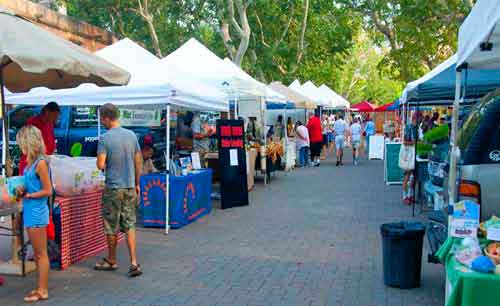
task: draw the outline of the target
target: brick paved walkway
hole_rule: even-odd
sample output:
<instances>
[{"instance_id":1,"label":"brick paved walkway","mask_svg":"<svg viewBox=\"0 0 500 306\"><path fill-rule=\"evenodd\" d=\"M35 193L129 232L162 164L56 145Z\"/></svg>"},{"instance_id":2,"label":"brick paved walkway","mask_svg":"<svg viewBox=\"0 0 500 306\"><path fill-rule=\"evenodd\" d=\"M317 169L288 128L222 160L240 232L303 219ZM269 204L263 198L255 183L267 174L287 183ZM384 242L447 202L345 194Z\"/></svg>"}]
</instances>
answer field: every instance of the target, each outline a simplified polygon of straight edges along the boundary
<instances>
[{"instance_id":1,"label":"brick paved walkway","mask_svg":"<svg viewBox=\"0 0 500 306\"><path fill-rule=\"evenodd\" d=\"M423 287L412 290L402 290L387 288L383 285L379 227L381 223L409 218L411 210L399 203L400 186L386 187L383 183L383 170L381 161L364 161L356 168L349 165L337 169L330 161L319 168L299 169L290 173L280 173L267 188L259 183L251 194L251 206L224 211L218 210L196 223L165 236L159 230L141 229L139 235L139 253L145 272L144 276L131 281L125 277L127 262L126 250L122 245L120 258L121 270L115 273L97 273L91 269L96 259L89 260L62 272L52 270L50 279L51 301L39 305L69 305L73 306L114 305L172 305L215 306L234 305L271 306L275 305L304 306L336 305L341 306L440 306L444 304L444 283L442 266L423 263ZM33 275L25 279L8 277L6 286L0 287L0 306L21 305L23 295L33 283Z\"/></svg>"}]
</instances>

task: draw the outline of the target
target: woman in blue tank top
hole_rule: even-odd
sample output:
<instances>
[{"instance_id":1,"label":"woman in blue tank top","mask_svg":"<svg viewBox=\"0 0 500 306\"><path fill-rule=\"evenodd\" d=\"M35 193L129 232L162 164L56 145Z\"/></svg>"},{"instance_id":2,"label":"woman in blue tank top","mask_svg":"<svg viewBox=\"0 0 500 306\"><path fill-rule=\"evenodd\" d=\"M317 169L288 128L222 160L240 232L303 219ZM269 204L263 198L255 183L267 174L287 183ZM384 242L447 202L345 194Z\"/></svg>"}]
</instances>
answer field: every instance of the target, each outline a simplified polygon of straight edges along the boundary
<instances>
[{"instance_id":1,"label":"woman in blue tank top","mask_svg":"<svg viewBox=\"0 0 500 306\"><path fill-rule=\"evenodd\" d=\"M48 284L49 262L47 251L47 239L46 228L49 223L49 209L47 205L48 199L52 194L52 188L50 179L48 163L45 159L45 147L41 133L39 129L33 126L25 126L17 134L17 142L23 154L27 156L27 166L24 172L24 187L17 190L18 194L22 196L23 210L23 220L34 251L34 257L38 272L38 287L30 293L24 298L25 302L34 302L48 299Z\"/></svg>"}]
</instances>

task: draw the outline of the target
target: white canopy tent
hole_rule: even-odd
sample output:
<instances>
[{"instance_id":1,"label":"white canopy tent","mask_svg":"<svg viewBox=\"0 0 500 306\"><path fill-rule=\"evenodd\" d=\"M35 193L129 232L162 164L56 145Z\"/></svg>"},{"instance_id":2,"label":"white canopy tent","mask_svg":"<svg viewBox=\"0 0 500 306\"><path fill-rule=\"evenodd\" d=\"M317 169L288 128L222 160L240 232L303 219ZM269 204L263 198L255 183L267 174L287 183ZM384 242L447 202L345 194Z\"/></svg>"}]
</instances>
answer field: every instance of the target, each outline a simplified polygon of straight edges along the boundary
<instances>
[{"instance_id":1,"label":"white canopy tent","mask_svg":"<svg viewBox=\"0 0 500 306\"><path fill-rule=\"evenodd\" d=\"M349 109L350 105L350 103L343 97L338 94L325 84L322 84L318 89L320 90L319 91L323 93L323 95L327 97L331 102L332 103L330 107L336 109Z\"/></svg>"},{"instance_id":2,"label":"white canopy tent","mask_svg":"<svg viewBox=\"0 0 500 306\"><path fill-rule=\"evenodd\" d=\"M286 97L268 86L267 85L256 80L241 68L235 64L228 58L224 58L224 63L233 70L235 74L238 78L246 80L249 82L255 82L255 87L261 87L261 90L267 102L268 101L278 103L286 103Z\"/></svg>"},{"instance_id":3,"label":"white canopy tent","mask_svg":"<svg viewBox=\"0 0 500 306\"><path fill-rule=\"evenodd\" d=\"M167 71L174 71L176 77L193 79L200 82L222 90L230 95L260 97L265 95L263 88L255 79L245 77L237 73L221 59L206 47L194 38L192 38L176 50L161 60L161 69Z\"/></svg>"},{"instance_id":4,"label":"white canopy tent","mask_svg":"<svg viewBox=\"0 0 500 306\"><path fill-rule=\"evenodd\" d=\"M163 84L167 83L175 94L171 96L176 105L189 108L207 110L227 111L228 107L227 97L225 93L212 86L210 86L189 78L182 77L173 70L161 70L161 63L160 59L130 39L126 38L115 43L96 52L97 55L121 68L125 69L130 72L132 76L130 84L146 85L155 84Z\"/></svg>"},{"instance_id":5,"label":"white canopy tent","mask_svg":"<svg viewBox=\"0 0 500 306\"><path fill-rule=\"evenodd\" d=\"M313 82L309 81L308 81L300 86L302 90L301 93L306 96L312 99L319 105L325 107L331 106L330 105L330 104L319 89Z\"/></svg>"},{"instance_id":6,"label":"white canopy tent","mask_svg":"<svg viewBox=\"0 0 500 306\"><path fill-rule=\"evenodd\" d=\"M451 146L449 184L449 194L450 204L455 204L457 197L457 164L460 154L457 144L458 137L458 120L460 104L463 95L462 86L462 70L471 69L496 69L500 68L500 1L496 0L478 0L469 14L459 29L459 36L457 58L455 99L454 101L452 119Z\"/></svg>"},{"instance_id":7,"label":"white canopy tent","mask_svg":"<svg viewBox=\"0 0 500 306\"><path fill-rule=\"evenodd\" d=\"M218 90L205 85L187 82L183 83L176 81L176 87L167 81L163 81L162 73L158 69L160 65L160 60L146 50L129 40L125 39L100 51L99 56L106 58L121 68L130 69L132 83L126 86L116 87L99 87L89 84L85 84L73 89L52 90L45 88L37 88L23 94L7 94L7 104L26 105L43 105L51 101L56 101L62 106L76 106L80 105L91 106L97 106L109 103L122 106L151 107L165 106L167 110L166 135L166 182L169 182L170 150L170 110L171 106L196 110L215 111L228 111L227 95ZM169 184L166 183L166 234L169 230ZM131 57L135 61L130 61Z\"/></svg>"},{"instance_id":8,"label":"white canopy tent","mask_svg":"<svg viewBox=\"0 0 500 306\"><path fill-rule=\"evenodd\" d=\"M459 67L466 62L469 69L479 69L483 68L487 69L500 68L500 1L496 0L478 0L473 8L461 26L459 32L458 51L457 66Z\"/></svg>"}]
</instances>

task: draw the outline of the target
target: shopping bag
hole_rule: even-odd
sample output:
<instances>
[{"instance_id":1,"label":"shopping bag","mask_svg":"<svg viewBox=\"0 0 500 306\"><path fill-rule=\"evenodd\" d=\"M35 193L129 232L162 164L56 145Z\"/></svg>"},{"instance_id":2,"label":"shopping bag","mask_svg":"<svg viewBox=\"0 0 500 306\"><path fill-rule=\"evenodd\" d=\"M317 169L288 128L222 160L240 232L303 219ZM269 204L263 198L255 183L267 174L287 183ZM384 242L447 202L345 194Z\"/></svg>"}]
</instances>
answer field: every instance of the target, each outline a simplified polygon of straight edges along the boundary
<instances>
[{"instance_id":1,"label":"shopping bag","mask_svg":"<svg viewBox=\"0 0 500 306\"><path fill-rule=\"evenodd\" d=\"M415 147L413 146L405 145L401 145L400 151L399 154L399 166L402 170L409 171L413 170L415 167Z\"/></svg>"}]
</instances>

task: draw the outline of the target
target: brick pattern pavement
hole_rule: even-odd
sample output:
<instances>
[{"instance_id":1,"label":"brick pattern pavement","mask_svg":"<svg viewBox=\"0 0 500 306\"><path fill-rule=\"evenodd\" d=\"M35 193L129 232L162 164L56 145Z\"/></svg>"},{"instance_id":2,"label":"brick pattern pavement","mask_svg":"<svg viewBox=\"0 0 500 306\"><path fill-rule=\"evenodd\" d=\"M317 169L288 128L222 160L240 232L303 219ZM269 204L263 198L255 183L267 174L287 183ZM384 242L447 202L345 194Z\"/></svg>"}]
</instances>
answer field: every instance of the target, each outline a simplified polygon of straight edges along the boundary
<instances>
[{"instance_id":1,"label":"brick pattern pavement","mask_svg":"<svg viewBox=\"0 0 500 306\"><path fill-rule=\"evenodd\" d=\"M140 229L138 249L145 273L140 279L126 279L127 255L124 245L120 249L121 268L118 272L98 273L92 270L95 258L63 271L52 271L50 277L51 302L39 305L104 306L118 305L193 306L328 306L440 306L444 304L444 279L442 266L424 263L422 288L410 290L401 290L384 287L382 280L381 243L379 225L385 222L407 219L411 216L411 209L400 204L400 186L386 187L383 182L382 161L362 161L357 168L347 165L337 169L331 161L318 168L298 169L289 173L279 173L269 186L258 185L250 195L251 206L222 211L217 209L210 215L183 229L173 231L166 237L160 230ZM0 305L5 306L22 304L22 297L34 283L34 275L25 279L9 277L5 286L0 287Z\"/></svg>"}]
</instances>

